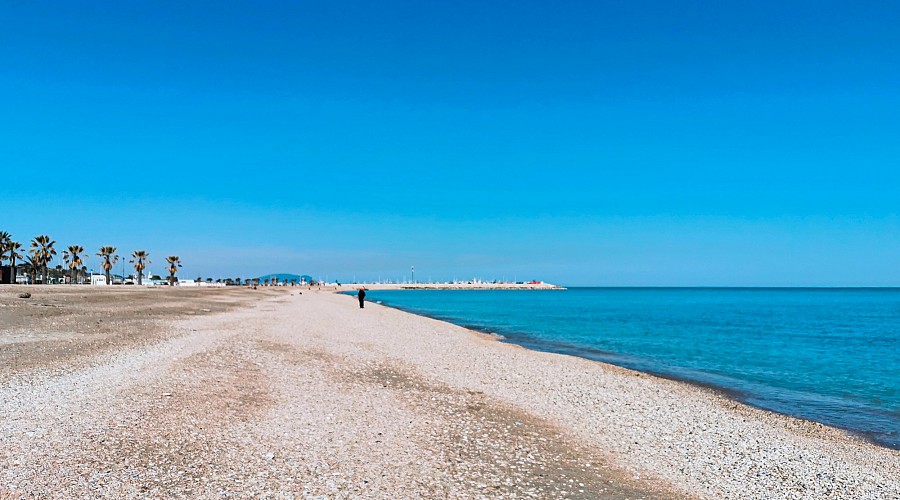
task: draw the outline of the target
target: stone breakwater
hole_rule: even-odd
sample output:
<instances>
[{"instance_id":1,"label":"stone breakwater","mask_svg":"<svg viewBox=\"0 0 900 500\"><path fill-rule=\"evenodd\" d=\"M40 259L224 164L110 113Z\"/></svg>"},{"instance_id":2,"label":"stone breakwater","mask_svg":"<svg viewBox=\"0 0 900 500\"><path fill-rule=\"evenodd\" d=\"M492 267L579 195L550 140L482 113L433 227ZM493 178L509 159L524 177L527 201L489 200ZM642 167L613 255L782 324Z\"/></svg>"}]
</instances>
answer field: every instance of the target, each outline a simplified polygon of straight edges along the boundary
<instances>
[{"instance_id":1,"label":"stone breakwater","mask_svg":"<svg viewBox=\"0 0 900 500\"><path fill-rule=\"evenodd\" d=\"M401 285L398 289L409 290L565 290L566 288L550 284L421 284L412 284L408 285Z\"/></svg>"},{"instance_id":2,"label":"stone breakwater","mask_svg":"<svg viewBox=\"0 0 900 500\"><path fill-rule=\"evenodd\" d=\"M566 290L566 288L558 285L547 283L413 283L406 284L365 284L347 285L348 289L353 289L363 287L374 290Z\"/></svg>"},{"instance_id":3,"label":"stone breakwater","mask_svg":"<svg viewBox=\"0 0 900 500\"><path fill-rule=\"evenodd\" d=\"M115 292L60 303L36 293L39 306L0 300L5 313L0 332L6 358L0 370L0 498L45 497L211 497L526 498L900 498L900 452L874 446L838 430L750 408L703 389L573 357L529 351L456 326L372 304L360 310L351 296L289 288L276 292L202 290L190 293L168 290L127 297L115 308L101 307Z\"/></svg>"}]
</instances>

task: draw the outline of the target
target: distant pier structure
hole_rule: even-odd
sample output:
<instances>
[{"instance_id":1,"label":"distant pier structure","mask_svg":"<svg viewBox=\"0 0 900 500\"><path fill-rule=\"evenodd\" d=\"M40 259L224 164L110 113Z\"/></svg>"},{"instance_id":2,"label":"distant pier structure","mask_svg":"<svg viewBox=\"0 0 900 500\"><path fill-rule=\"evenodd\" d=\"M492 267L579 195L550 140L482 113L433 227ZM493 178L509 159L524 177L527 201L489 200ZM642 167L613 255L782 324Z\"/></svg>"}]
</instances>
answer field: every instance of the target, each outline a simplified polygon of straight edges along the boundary
<instances>
[{"instance_id":1,"label":"distant pier structure","mask_svg":"<svg viewBox=\"0 0 900 500\"><path fill-rule=\"evenodd\" d=\"M435 283L412 283L389 285L370 285L374 288L391 289L403 289L456 290L565 290L566 288L561 286L540 281L520 282L486 282L474 280L473 281L463 282Z\"/></svg>"}]
</instances>

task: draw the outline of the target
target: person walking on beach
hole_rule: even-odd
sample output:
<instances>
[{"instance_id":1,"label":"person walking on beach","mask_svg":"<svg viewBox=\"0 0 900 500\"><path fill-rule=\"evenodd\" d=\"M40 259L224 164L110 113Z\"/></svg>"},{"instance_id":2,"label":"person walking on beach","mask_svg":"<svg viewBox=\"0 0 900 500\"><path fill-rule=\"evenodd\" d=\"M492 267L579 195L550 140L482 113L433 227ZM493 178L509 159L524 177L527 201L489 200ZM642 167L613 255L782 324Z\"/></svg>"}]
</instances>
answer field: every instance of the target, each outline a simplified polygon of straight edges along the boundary
<instances>
[{"instance_id":1,"label":"person walking on beach","mask_svg":"<svg viewBox=\"0 0 900 500\"><path fill-rule=\"evenodd\" d=\"M366 294L365 289L361 287L358 291L358 295L359 305L360 308L364 308L364 302Z\"/></svg>"}]
</instances>

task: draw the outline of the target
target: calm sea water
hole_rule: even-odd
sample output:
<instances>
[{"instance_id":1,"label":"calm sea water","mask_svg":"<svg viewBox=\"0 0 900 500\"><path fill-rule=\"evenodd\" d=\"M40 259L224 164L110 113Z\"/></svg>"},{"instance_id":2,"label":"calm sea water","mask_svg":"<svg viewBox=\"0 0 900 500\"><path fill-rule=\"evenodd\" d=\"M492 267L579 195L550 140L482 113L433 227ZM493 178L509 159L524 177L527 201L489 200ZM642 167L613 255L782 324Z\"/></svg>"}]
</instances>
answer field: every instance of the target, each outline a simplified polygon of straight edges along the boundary
<instances>
[{"instance_id":1,"label":"calm sea water","mask_svg":"<svg viewBox=\"0 0 900 500\"><path fill-rule=\"evenodd\" d=\"M758 289L576 288L563 291L370 291L366 299L504 336L505 340L534 349L571 354L673 378L721 388L748 404L854 431L890 448L900 449L900 289Z\"/></svg>"}]
</instances>

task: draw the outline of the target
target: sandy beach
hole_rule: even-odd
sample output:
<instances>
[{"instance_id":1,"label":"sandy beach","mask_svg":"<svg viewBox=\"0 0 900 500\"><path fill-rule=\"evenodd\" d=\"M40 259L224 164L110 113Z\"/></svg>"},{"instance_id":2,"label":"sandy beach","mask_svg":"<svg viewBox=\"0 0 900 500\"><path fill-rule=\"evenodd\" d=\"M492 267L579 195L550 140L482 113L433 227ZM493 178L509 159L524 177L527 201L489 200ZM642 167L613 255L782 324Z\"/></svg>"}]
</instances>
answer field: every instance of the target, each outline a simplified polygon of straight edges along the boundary
<instances>
[{"instance_id":1,"label":"sandy beach","mask_svg":"<svg viewBox=\"0 0 900 500\"><path fill-rule=\"evenodd\" d=\"M142 497L156 498L900 498L900 452L879 447L835 429L751 408L705 389L573 357L530 351L453 325L372 304L360 310L354 297L301 288L147 289L132 287L2 287L0 298L0 498ZM16 297L23 290L34 294L29 300Z\"/></svg>"}]
</instances>

